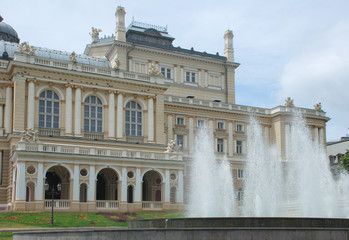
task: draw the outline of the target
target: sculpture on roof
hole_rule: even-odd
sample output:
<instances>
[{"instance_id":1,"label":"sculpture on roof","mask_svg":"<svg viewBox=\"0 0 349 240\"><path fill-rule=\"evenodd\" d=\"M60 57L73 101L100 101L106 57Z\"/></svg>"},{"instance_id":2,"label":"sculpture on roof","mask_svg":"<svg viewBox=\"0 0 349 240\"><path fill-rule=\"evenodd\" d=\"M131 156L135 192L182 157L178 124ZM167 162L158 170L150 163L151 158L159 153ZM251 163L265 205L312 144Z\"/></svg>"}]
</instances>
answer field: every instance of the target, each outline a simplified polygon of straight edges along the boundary
<instances>
[{"instance_id":1,"label":"sculpture on roof","mask_svg":"<svg viewBox=\"0 0 349 240\"><path fill-rule=\"evenodd\" d=\"M39 140L38 137L38 131L34 131L36 130L26 128L25 131L22 132L21 142L37 142Z\"/></svg>"},{"instance_id":2,"label":"sculpture on roof","mask_svg":"<svg viewBox=\"0 0 349 240\"><path fill-rule=\"evenodd\" d=\"M294 107L294 100L289 97L287 97L287 99L285 101L285 106L288 107Z\"/></svg>"},{"instance_id":3,"label":"sculpture on roof","mask_svg":"<svg viewBox=\"0 0 349 240\"><path fill-rule=\"evenodd\" d=\"M152 63L148 71L148 74L152 76L157 76L162 77L163 75L160 71L155 65L156 64Z\"/></svg>"},{"instance_id":4,"label":"sculpture on roof","mask_svg":"<svg viewBox=\"0 0 349 240\"><path fill-rule=\"evenodd\" d=\"M99 33L103 31L100 29L99 29L92 27L92 32L88 34L90 34L92 38L92 41L94 41L98 40L99 36Z\"/></svg>"},{"instance_id":5,"label":"sculpture on roof","mask_svg":"<svg viewBox=\"0 0 349 240\"><path fill-rule=\"evenodd\" d=\"M168 142L167 150L163 153L169 153L176 152L180 151L181 145L177 145L175 140L171 140L169 144Z\"/></svg>"},{"instance_id":6,"label":"sculpture on roof","mask_svg":"<svg viewBox=\"0 0 349 240\"><path fill-rule=\"evenodd\" d=\"M322 110L322 106L320 101L319 103L315 104L314 107L315 110Z\"/></svg>"},{"instance_id":7,"label":"sculpture on roof","mask_svg":"<svg viewBox=\"0 0 349 240\"><path fill-rule=\"evenodd\" d=\"M70 56L70 61L74 62L75 64L77 62L76 55L75 51L73 51Z\"/></svg>"},{"instance_id":8,"label":"sculpture on roof","mask_svg":"<svg viewBox=\"0 0 349 240\"><path fill-rule=\"evenodd\" d=\"M18 45L18 48L21 53L29 54L30 55L34 55L35 53L35 49L32 45L31 47L28 42L23 42L22 44Z\"/></svg>"}]
</instances>

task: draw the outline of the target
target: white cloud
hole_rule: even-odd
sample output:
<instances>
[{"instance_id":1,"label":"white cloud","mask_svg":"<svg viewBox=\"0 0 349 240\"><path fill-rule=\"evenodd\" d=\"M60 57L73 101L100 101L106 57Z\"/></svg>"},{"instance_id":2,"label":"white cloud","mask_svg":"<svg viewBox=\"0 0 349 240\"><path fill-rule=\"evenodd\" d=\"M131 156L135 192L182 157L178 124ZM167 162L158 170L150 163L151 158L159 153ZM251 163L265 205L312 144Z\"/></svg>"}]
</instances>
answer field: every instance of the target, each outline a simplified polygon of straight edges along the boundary
<instances>
[{"instance_id":1,"label":"white cloud","mask_svg":"<svg viewBox=\"0 0 349 240\"><path fill-rule=\"evenodd\" d=\"M349 84L349 19L339 22L326 31L316 35L312 35L311 39L306 39L307 44L302 48L303 50L293 57L285 67L280 82L279 100L283 99L288 96L292 96L295 100L295 104L298 106L310 107L317 102L321 102L324 109L332 119L328 124L328 139L331 140L345 134L349 125L349 93L348 95Z\"/></svg>"}]
</instances>

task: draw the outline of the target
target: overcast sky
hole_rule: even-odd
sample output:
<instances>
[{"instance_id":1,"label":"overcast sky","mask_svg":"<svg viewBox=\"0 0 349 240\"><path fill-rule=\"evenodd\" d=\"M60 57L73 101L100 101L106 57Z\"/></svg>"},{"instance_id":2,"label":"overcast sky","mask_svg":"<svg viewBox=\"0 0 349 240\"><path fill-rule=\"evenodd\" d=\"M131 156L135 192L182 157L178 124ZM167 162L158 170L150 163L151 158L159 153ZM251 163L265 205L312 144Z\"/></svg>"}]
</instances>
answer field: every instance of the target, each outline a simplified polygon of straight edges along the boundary
<instances>
[{"instance_id":1,"label":"overcast sky","mask_svg":"<svg viewBox=\"0 0 349 240\"><path fill-rule=\"evenodd\" d=\"M126 26L132 21L132 16L137 21L168 27L169 34L176 38L173 45L213 53L219 52L223 56L223 35L225 30L230 29L234 32L235 61L242 64L236 71L236 103L269 108L284 104L284 100L289 96L295 99L295 106L313 108L314 103L321 102L324 110L331 119L327 125L327 141L335 140L349 133L349 13L349 0L290 0L286 1L260 0L170 1L140 0L127 1L103 0L1 0L0 13L6 22L16 30L22 42L28 41L31 45L72 52L83 53L85 46L92 40L89 34L92 26L103 29L102 35L111 35L115 30L115 11L118 4L126 8Z\"/></svg>"}]
</instances>

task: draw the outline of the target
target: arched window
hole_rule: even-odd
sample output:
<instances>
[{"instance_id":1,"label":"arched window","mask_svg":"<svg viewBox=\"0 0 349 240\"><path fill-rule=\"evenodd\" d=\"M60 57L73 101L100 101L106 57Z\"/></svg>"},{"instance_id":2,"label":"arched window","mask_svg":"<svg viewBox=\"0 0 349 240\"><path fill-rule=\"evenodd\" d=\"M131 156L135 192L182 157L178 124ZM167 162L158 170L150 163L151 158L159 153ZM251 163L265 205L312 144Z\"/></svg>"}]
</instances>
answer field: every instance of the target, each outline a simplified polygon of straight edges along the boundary
<instances>
[{"instance_id":1,"label":"arched window","mask_svg":"<svg viewBox=\"0 0 349 240\"><path fill-rule=\"evenodd\" d=\"M126 136L142 136L142 111L141 107L137 102L133 101L126 103L125 122L125 126Z\"/></svg>"},{"instance_id":2,"label":"arched window","mask_svg":"<svg viewBox=\"0 0 349 240\"><path fill-rule=\"evenodd\" d=\"M59 127L59 98L57 94L51 90L46 90L41 93L39 97L39 127L42 128L53 128L58 129Z\"/></svg>"},{"instance_id":3,"label":"arched window","mask_svg":"<svg viewBox=\"0 0 349 240\"><path fill-rule=\"evenodd\" d=\"M102 132L102 112L103 106L101 101L98 97L94 96L90 96L85 99L84 104L84 131L87 132Z\"/></svg>"}]
</instances>

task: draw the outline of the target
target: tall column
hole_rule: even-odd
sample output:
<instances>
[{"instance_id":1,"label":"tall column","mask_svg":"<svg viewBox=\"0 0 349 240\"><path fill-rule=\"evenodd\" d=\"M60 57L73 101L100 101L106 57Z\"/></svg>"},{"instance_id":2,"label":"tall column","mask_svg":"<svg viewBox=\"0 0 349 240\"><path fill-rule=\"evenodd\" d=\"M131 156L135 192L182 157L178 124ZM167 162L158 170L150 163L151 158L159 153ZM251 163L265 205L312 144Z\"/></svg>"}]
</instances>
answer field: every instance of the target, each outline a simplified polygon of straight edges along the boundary
<instances>
[{"instance_id":1,"label":"tall column","mask_svg":"<svg viewBox=\"0 0 349 240\"><path fill-rule=\"evenodd\" d=\"M14 167L12 171L12 202L16 201L15 200L16 186L16 179L17 169Z\"/></svg>"},{"instance_id":2,"label":"tall column","mask_svg":"<svg viewBox=\"0 0 349 240\"><path fill-rule=\"evenodd\" d=\"M170 173L169 169L166 169L165 172L165 203L170 203Z\"/></svg>"},{"instance_id":3,"label":"tall column","mask_svg":"<svg viewBox=\"0 0 349 240\"><path fill-rule=\"evenodd\" d=\"M285 152L284 150L285 154L285 157L286 159L289 158L290 146L290 126L289 124L285 124Z\"/></svg>"},{"instance_id":4,"label":"tall column","mask_svg":"<svg viewBox=\"0 0 349 240\"><path fill-rule=\"evenodd\" d=\"M188 126L189 128L188 141L189 153L193 153L194 149L194 116L188 116L189 122Z\"/></svg>"},{"instance_id":5,"label":"tall column","mask_svg":"<svg viewBox=\"0 0 349 240\"><path fill-rule=\"evenodd\" d=\"M70 135L72 134L72 86L71 84L67 84L65 85L66 89L66 104L65 125L65 134Z\"/></svg>"},{"instance_id":6,"label":"tall column","mask_svg":"<svg viewBox=\"0 0 349 240\"><path fill-rule=\"evenodd\" d=\"M318 129L319 131L318 127L315 126L313 132L314 130L314 140L315 144L318 144L319 142L319 133Z\"/></svg>"},{"instance_id":7,"label":"tall column","mask_svg":"<svg viewBox=\"0 0 349 240\"><path fill-rule=\"evenodd\" d=\"M268 148L269 144L269 126L264 126L264 136L265 146L267 146Z\"/></svg>"},{"instance_id":8,"label":"tall column","mask_svg":"<svg viewBox=\"0 0 349 240\"><path fill-rule=\"evenodd\" d=\"M16 188L16 202L17 200L21 201L25 201L26 199L26 191L25 174L25 162L18 162L17 165L17 171Z\"/></svg>"},{"instance_id":9,"label":"tall column","mask_svg":"<svg viewBox=\"0 0 349 240\"><path fill-rule=\"evenodd\" d=\"M0 103L0 128L3 128L3 104Z\"/></svg>"},{"instance_id":10,"label":"tall column","mask_svg":"<svg viewBox=\"0 0 349 240\"><path fill-rule=\"evenodd\" d=\"M178 173L178 182L177 199L177 203L183 203L184 201L183 197L184 195L184 187L183 174L183 170L179 170Z\"/></svg>"},{"instance_id":11,"label":"tall column","mask_svg":"<svg viewBox=\"0 0 349 240\"><path fill-rule=\"evenodd\" d=\"M115 136L115 96L114 98L115 91L111 91L111 89L108 93L109 95L109 99L108 116L108 137L110 138L114 138Z\"/></svg>"},{"instance_id":12,"label":"tall column","mask_svg":"<svg viewBox=\"0 0 349 240\"><path fill-rule=\"evenodd\" d=\"M123 202L127 202L127 168L125 167L122 168L121 185L121 201Z\"/></svg>"},{"instance_id":13,"label":"tall column","mask_svg":"<svg viewBox=\"0 0 349 240\"><path fill-rule=\"evenodd\" d=\"M141 195L142 183L141 174L141 170L140 168L136 168L136 181L135 198L135 202L141 202Z\"/></svg>"},{"instance_id":14,"label":"tall column","mask_svg":"<svg viewBox=\"0 0 349 240\"><path fill-rule=\"evenodd\" d=\"M152 96L148 96L148 142L154 142L154 97Z\"/></svg>"},{"instance_id":15,"label":"tall column","mask_svg":"<svg viewBox=\"0 0 349 240\"><path fill-rule=\"evenodd\" d=\"M35 109L34 111L35 105L35 86L36 80L34 79L27 79L28 83L28 97L27 120L27 128L30 129L34 129L34 117Z\"/></svg>"},{"instance_id":16,"label":"tall column","mask_svg":"<svg viewBox=\"0 0 349 240\"><path fill-rule=\"evenodd\" d=\"M35 188L35 201L42 201L44 196L43 195L44 184L43 167L43 163L41 162L38 163L37 176L37 184Z\"/></svg>"},{"instance_id":17,"label":"tall column","mask_svg":"<svg viewBox=\"0 0 349 240\"><path fill-rule=\"evenodd\" d=\"M74 130L74 134L77 135L81 135L81 91L82 87L80 86L76 86L75 95L75 113Z\"/></svg>"},{"instance_id":18,"label":"tall column","mask_svg":"<svg viewBox=\"0 0 349 240\"><path fill-rule=\"evenodd\" d=\"M170 141L173 140L173 114L170 114L169 112L168 117L168 127L167 131L168 135L168 143L172 142Z\"/></svg>"},{"instance_id":19,"label":"tall column","mask_svg":"<svg viewBox=\"0 0 349 240\"><path fill-rule=\"evenodd\" d=\"M14 76L13 78L14 82L13 89L13 106L15 106L13 109L13 116L11 116L13 119L13 132L21 132L25 130L27 124L25 120L27 111L25 101L26 103L26 78L19 76Z\"/></svg>"},{"instance_id":20,"label":"tall column","mask_svg":"<svg viewBox=\"0 0 349 240\"><path fill-rule=\"evenodd\" d=\"M12 128L13 120L12 118L13 110L12 108L13 102L12 94L13 96L12 84L7 84L6 87L6 97L5 114L5 124L4 122L5 133L10 133L12 132Z\"/></svg>"},{"instance_id":21,"label":"tall column","mask_svg":"<svg viewBox=\"0 0 349 240\"><path fill-rule=\"evenodd\" d=\"M2 159L3 155L2 157L2 151L0 151L0 187L2 184L2 169L3 157Z\"/></svg>"},{"instance_id":22,"label":"tall column","mask_svg":"<svg viewBox=\"0 0 349 240\"><path fill-rule=\"evenodd\" d=\"M79 200L80 190L79 173L79 166L80 165L76 164L74 166L74 171L73 175L74 173L73 182L73 200L74 202L78 202Z\"/></svg>"},{"instance_id":23,"label":"tall column","mask_svg":"<svg viewBox=\"0 0 349 240\"><path fill-rule=\"evenodd\" d=\"M209 136L211 140L214 144L215 141L214 140L214 120L213 118L209 118L208 121Z\"/></svg>"},{"instance_id":24,"label":"tall column","mask_svg":"<svg viewBox=\"0 0 349 240\"><path fill-rule=\"evenodd\" d=\"M90 165L89 178L88 196L88 201L91 202L96 200L95 195L96 176L95 175L95 167L94 165Z\"/></svg>"},{"instance_id":25,"label":"tall column","mask_svg":"<svg viewBox=\"0 0 349 240\"><path fill-rule=\"evenodd\" d=\"M319 141L320 145L322 145L323 147L324 143L324 128L319 128Z\"/></svg>"},{"instance_id":26,"label":"tall column","mask_svg":"<svg viewBox=\"0 0 349 240\"><path fill-rule=\"evenodd\" d=\"M230 119L227 123L228 123L228 151L227 151L229 156L233 156L234 149L233 148L233 123Z\"/></svg>"},{"instance_id":27,"label":"tall column","mask_svg":"<svg viewBox=\"0 0 349 240\"><path fill-rule=\"evenodd\" d=\"M123 103L124 100L123 99L124 93L122 92L117 92L118 96L117 97L117 137L118 139L122 139L123 137L123 124L124 126L123 119L123 114L124 110Z\"/></svg>"},{"instance_id":28,"label":"tall column","mask_svg":"<svg viewBox=\"0 0 349 240\"><path fill-rule=\"evenodd\" d=\"M156 143L161 144L166 144L165 129L164 131L165 121L165 115L164 111L165 111L164 105L165 107L164 101L165 103L164 96L165 95L160 95L160 94L156 96L155 109L155 120L154 120L156 123L154 132L156 133L155 138Z\"/></svg>"}]
</instances>

